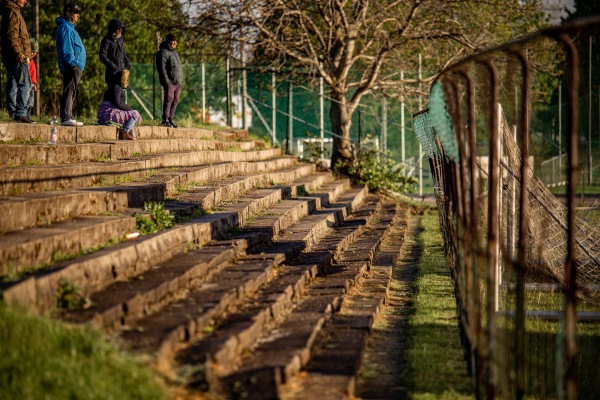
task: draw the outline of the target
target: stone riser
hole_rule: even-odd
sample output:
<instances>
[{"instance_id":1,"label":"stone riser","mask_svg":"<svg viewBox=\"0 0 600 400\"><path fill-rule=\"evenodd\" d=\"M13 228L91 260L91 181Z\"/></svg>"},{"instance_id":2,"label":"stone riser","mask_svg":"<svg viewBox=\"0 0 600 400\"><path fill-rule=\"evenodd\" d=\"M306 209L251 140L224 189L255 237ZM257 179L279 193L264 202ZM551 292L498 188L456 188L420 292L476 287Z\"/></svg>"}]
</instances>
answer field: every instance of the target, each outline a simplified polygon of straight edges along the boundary
<instances>
[{"instance_id":1,"label":"stone riser","mask_svg":"<svg viewBox=\"0 0 600 400\"><path fill-rule=\"evenodd\" d=\"M308 362L311 354L310 349L323 325L330 315L330 311L336 309L339 304L339 298L356 284L361 275L365 273L373 258L375 252L391 225L391 218L381 218L348 248L341 257L344 266L339 265L333 266L337 271L327 273L327 280L316 281L307 291L307 300L302 301L284 322L278 326L276 339L263 338L269 345L259 345L254 351L252 356L242 362L243 368L229 376L222 378L222 386L232 390L231 394L246 392L251 393L256 391L255 382L262 382L261 387L269 387L274 391L270 394L279 392L278 386L287 382L299 372ZM267 396L257 398L275 398ZM310 306L312 300L316 303Z\"/></svg>"},{"instance_id":2,"label":"stone riser","mask_svg":"<svg viewBox=\"0 0 600 400\"><path fill-rule=\"evenodd\" d=\"M119 177L128 176L136 178L145 177L150 171L166 168L179 168L219 162L262 161L277 157L281 154L280 148L263 150L243 152L202 151L151 156L144 160L134 161L125 161L117 163L83 163L71 165L32 167L23 167L18 169L6 168L0 169L3 176L0 186L0 195L13 194L51 190L59 190L73 188L79 188L99 184L105 179L114 179Z\"/></svg>"},{"instance_id":3,"label":"stone riser","mask_svg":"<svg viewBox=\"0 0 600 400\"><path fill-rule=\"evenodd\" d=\"M248 140L248 132L244 130L220 130L214 131L201 129L171 128L159 126L136 126L136 131L139 137L145 139L205 139L228 140ZM94 142L116 140L118 132L116 127L96 125L87 125L79 127L59 126L59 143L80 144ZM27 125L21 124L0 122L0 141L31 141L45 143L48 139L49 125L43 124Z\"/></svg>"},{"instance_id":4,"label":"stone riser","mask_svg":"<svg viewBox=\"0 0 600 400\"><path fill-rule=\"evenodd\" d=\"M192 139L167 139L157 140L147 139L149 140L125 141L119 141L112 143L75 144L71 145L64 144L54 145L31 145L5 144L0 147L0 167L18 167L37 164L52 165L96 161L117 161L121 159L143 155L212 150L217 151L249 151L255 148L254 142L227 142Z\"/></svg>"},{"instance_id":5,"label":"stone riser","mask_svg":"<svg viewBox=\"0 0 600 400\"><path fill-rule=\"evenodd\" d=\"M257 198L248 205L234 212L206 215L182 226L178 226L166 231L121 244L115 249L109 249L87 256L68 264L52 273L37 277L30 277L10 287L3 292L3 297L10 302L15 302L27 307L37 308L41 313L53 306L54 297L62 280L66 280L81 287L81 293L85 296L100 290L118 280L127 280L147 270L152 264L166 260L178 252L188 243L195 243L201 245L209 241L224 238L230 228L244 223L250 213L273 204L289 196L291 188L273 189L272 193L262 198Z\"/></svg>"},{"instance_id":6,"label":"stone riser","mask_svg":"<svg viewBox=\"0 0 600 400\"><path fill-rule=\"evenodd\" d=\"M3 235L0 247L0 276L11 276L38 269L58 258L77 254L88 250L116 238L122 238L128 233L136 230L136 220L132 217L117 217L98 216L94 217L83 217L75 220L58 223L46 228L35 228L25 231L13 232Z\"/></svg>"},{"instance_id":7,"label":"stone riser","mask_svg":"<svg viewBox=\"0 0 600 400\"><path fill-rule=\"evenodd\" d=\"M191 310L182 316L182 320L170 328L160 327L160 337L150 340L142 338L152 334L152 330L158 325L163 313L140 323L142 333L130 332L125 338L131 345L139 351L142 346L144 351L157 354L160 360L167 360L171 358L173 349L184 339L197 335L209 322L223 311L233 309L246 297L255 292L262 283L272 278L275 266L285 258L288 254L266 254L245 257L246 262L255 257L264 258L265 263L265 269L255 268L253 274L242 273L231 278L236 283L229 287L223 282L223 275L240 268L236 264L214 277L214 284L207 283L207 289L198 291L200 296L210 296L209 287L219 288L219 291L227 289L226 293L220 293L218 302L204 305L199 315L194 315ZM350 207L349 203L345 208L341 206L320 218L330 223L341 220L345 210ZM312 239L321 234L308 229L304 234L305 248ZM185 308L177 304L165 309L164 314L174 313ZM313 224L314 230L322 230L321 223ZM354 197L360 197L363 191L356 191ZM169 323L177 319L173 316L168 316ZM189 294L194 297L195 291Z\"/></svg>"},{"instance_id":8,"label":"stone riser","mask_svg":"<svg viewBox=\"0 0 600 400\"><path fill-rule=\"evenodd\" d=\"M300 269L296 266L286 267L289 271L282 280L285 284L276 290L280 295L274 297L275 289L269 287L261 290L264 291L268 290L270 300L265 301L262 309L252 309L253 314L244 316L249 321L243 329L239 328L239 323L232 324L228 330L226 326L218 331L220 337L231 335L225 340L221 339L218 343L208 343L203 346L197 343L192 346L191 352L202 346L202 354L208 355L204 369L209 376L206 379L214 384L222 377L232 372L239 361L239 357L256 344L261 333L268 327L281 322L290 311L294 303L300 301L307 287L324 265L328 265L342 253L342 249L350 245L360 233L365 225L370 224L378 208L373 208L361 218L364 225L358 225L350 229L343 230L342 237L337 237L333 243L328 243L321 249L322 255L319 263L312 266L306 266ZM354 220L350 217L346 222Z\"/></svg>"},{"instance_id":9,"label":"stone riser","mask_svg":"<svg viewBox=\"0 0 600 400\"><path fill-rule=\"evenodd\" d=\"M109 212L118 212L124 210L128 207L143 207L145 201L163 202L165 198L177 192L179 187L190 182L200 182L219 179L233 174L240 175L244 172L251 174L257 171L272 171L293 165L295 162L291 157L260 162L250 162L228 163L204 167L171 175L164 183L154 185L145 183L130 184L104 190L100 188L91 188L79 190L56 192L35 193L9 197L0 200L0 215L7 216L0 220L0 234L7 232L55 222L63 219L86 215L91 215ZM310 166L308 170L314 170L314 166Z\"/></svg>"},{"instance_id":10,"label":"stone riser","mask_svg":"<svg viewBox=\"0 0 600 400\"><path fill-rule=\"evenodd\" d=\"M405 214L397 217L393 223L396 227L390 233L387 240L382 243L373 261L368 273L362 274L359 281L360 290L352 290L346 295L338 313L334 314L329 322L325 325L315 341L312 352L316 356L312 356L302 375L293 378L291 383L279 386L277 397L289 400L299 400L332 396L343 393L347 394L348 398L354 398L354 394L356 375L361 363L371 329L388 299L393 266L398 259L402 246L405 229L397 228L404 225ZM328 374L323 374L322 370L328 370Z\"/></svg>"}]
</instances>

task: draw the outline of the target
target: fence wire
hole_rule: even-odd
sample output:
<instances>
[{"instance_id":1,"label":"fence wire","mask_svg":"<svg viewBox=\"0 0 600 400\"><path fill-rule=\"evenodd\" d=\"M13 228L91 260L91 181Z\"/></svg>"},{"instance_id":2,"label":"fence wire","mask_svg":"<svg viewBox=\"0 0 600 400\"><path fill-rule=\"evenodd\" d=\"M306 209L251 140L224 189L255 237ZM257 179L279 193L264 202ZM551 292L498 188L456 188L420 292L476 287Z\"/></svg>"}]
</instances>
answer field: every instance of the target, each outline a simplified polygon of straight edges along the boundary
<instances>
[{"instance_id":1,"label":"fence wire","mask_svg":"<svg viewBox=\"0 0 600 400\"><path fill-rule=\"evenodd\" d=\"M440 222L455 288L462 341L469 370L475 381L477 398L548 398L593 399L600 393L600 257L600 180L593 165L600 141L588 133L593 122L583 85L579 83L583 74L579 61L586 48L587 39L600 28L600 18L592 18L548 30L464 60L444 71L432 87L428 109L414 115L414 130L429 160L440 217ZM559 120L552 112L561 110L560 134L544 138L537 123L541 119ZM544 88L542 79L555 75L560 84ZM550 181L547 177L550 163L561 163Z\"/></svg>"}]
</instances>

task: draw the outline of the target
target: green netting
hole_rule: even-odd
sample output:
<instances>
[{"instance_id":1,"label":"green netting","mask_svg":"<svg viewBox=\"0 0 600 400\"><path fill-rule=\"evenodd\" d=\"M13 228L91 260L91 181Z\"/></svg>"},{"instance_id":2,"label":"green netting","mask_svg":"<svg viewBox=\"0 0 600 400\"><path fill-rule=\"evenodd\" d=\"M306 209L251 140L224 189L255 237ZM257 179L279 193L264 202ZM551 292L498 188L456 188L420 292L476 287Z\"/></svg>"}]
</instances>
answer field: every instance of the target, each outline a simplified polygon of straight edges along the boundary
<instances>
[{"instance_id":1,"label":"green netting","mask_svg":"<svg viewBox=\"0 0 600 400\"><path fill-rule=\"evenodd\" d=\"M437 133L439 137L445 153L445 155L454 161L458 161L459 158L458 145L454 131L452 121L448 111L443 90L441 83L437 82L432 87L429 102L429 111L431 124Z\"/></svg>"},{"instance_id":2,"label":"green netting","mask_svg":"<svg viewBox=\"0 0 600 400\"><path fill-rule=\"evenodd\" d=\"M431 125L430 117L428 111L424 111L414 116L413 123L414 132L422 146L424 152L428 158L442 158L438 148L435 143L435 132Z\"/></svg>"}]
</instances>

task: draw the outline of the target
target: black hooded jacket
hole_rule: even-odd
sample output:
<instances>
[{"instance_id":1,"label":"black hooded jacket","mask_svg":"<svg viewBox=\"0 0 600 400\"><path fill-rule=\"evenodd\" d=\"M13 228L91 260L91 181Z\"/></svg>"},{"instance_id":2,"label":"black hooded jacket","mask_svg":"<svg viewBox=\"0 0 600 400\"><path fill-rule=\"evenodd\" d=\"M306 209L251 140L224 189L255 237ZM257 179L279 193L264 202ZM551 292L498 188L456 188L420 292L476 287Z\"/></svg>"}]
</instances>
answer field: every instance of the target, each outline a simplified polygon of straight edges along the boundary
<instances>
[{"instance_id":1,"label":"black hooded jacket","mask_svg":"<svg viewBox=\"0 0 600 400\"><path fill-rule=\"evenodd\" d=\"M107 35L102 39L99 52L100 60L106 65L105 78L105 82L110 85L113 84L120 84L120 72L131 67L125 49L123 38L125 34L125 26L119 19L113 19L109 22ZM122 36L117 39L113 36L120 27L122 30Z\"/></svg>"},{"instance_id":2,"label":"black hooded jacket","mask_svg":"<svg viewBox=\"0 0 600 400\"><path fill-rule=\"evenodd\" d=\"M156 66L158 73L161 86L165 86L169 83L176 85L183 83L183 75L181 61L178 53L168 42L164 41L159 45L159 50L156 54Z\"/></svg>"}]
</instances>

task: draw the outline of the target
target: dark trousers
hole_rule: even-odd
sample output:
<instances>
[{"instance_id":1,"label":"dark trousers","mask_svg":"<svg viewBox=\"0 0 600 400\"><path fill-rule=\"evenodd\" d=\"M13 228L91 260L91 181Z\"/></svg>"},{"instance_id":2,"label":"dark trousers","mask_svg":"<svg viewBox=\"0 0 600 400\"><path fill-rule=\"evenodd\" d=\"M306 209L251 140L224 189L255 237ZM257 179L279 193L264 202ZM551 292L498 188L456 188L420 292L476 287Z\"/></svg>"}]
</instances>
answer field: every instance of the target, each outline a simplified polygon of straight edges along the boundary
<instances>
[{"instance_id":1,"label":"dark trousers","mask_svg":"<svg viewBox=\"0 0 600 400\"><path fill-rule=\"evenodd\" d=\"M4 64L7 71L6 98L7 109L9 114L12 118L19 117L24 117L28 115L28 111L27 107L29 96L32 86L31 79L27 63L21 63L16 60L11 60Z\"/></svg>"},{"instance_id":2,"label":"dark trousers","mask_svg":"<svg viewBox=\"0 0 600 400\"><path fill-rule=\"evenodd\" d=\"M175 85L171 83L167 83L167 85L163 86L163 97L162 118L163 122L172 121L174 117L177 106L182 88L182 84Z\"/></svg>"},{"instance_id":3,"label":"dark trousers","mask_svg":"<svg viewBox=\"0 0 600 400\"><path fill-rule=\"evenodd\" d=\"M78 85L82 75L81 71L78 66L72 69L68 68L62 71L63 79L63 91L61 96L60 111L60 116L62 122L73 118L73 102L77 93Z\"/></svg>"}]
</instances>

